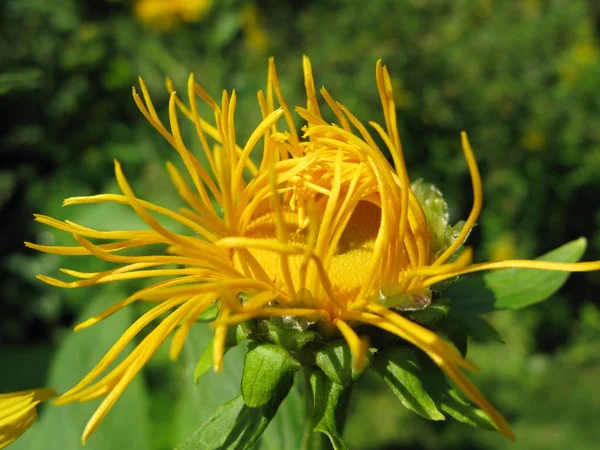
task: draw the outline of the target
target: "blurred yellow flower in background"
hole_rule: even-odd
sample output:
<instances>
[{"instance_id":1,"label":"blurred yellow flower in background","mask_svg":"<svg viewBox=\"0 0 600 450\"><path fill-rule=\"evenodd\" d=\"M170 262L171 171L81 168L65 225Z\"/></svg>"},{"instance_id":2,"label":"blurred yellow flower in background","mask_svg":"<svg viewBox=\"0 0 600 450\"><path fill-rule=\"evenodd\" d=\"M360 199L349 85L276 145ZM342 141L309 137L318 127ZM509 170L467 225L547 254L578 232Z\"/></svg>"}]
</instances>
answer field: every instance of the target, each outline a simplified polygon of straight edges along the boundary
<instances>
[{"instance_id":1,"label":"blurred yellow flower in background","mask_svg":"<svg viewBox=\"0 0 600 450\"><path fill-rule=\"evenodd\" d=\"M560 78L563 83L575 85L576 83L581 82L581 77L588 73L592 67L597 66L599 62L599 55L596 34L592 25L584 24L577 27L576 32L578 38L571 46L564 56L559 72Z\"/></svg>"},{"instance_id":2,"label":"blurred yellow flower in background","mask_svg":"<svg viewBox=\"0 0 600 450\"><path fill-rule=\"evenodd\" d=\"M210 10L212 6L212 0L136 0L134 7L134 13L138 19L158 29L168 30L178 25L183 21L190 23L196 22L203 18Z\"/></svg>"},{"instance_id":3,"label":"blurred yellow flower in background","mask_svg":"<svg viewBox=\"0 0 600 450\"><path fill-rule=\"evenodd\" d=\"M511 259L515 257L517 253L517 242L515 234L510 232L507 232L498 237L490 246L489 251L491 261L501 261Z\"/></svg>"},{"instance_id":4,"label":"blurred yellow flower in background","mask_svg":"<svg viewBox=\"0 0 600 450\"><path fill-rule=\"evenodd\" d=\"M266 30L263 17L258 7L252 2L245 7L242 12L242 27L246 44L249 48L258 53L262 53L266 52L269 43L267 30Z\"/></svg>"}]
</instances>

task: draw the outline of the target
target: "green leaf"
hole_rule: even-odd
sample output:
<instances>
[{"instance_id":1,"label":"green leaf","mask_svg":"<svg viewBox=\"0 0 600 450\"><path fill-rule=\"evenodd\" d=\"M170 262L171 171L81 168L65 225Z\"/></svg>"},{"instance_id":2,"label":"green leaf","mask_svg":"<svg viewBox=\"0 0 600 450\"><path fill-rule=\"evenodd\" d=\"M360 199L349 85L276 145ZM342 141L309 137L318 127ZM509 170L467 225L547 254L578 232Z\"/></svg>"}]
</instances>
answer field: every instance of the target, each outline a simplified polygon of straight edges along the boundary
<instances>
[{"instance_id":1,"label":"green leaf","mask_svg":"<svg viewBox=\"0 0 600 450\"><path fill-rule=\"evenodd\" d=\"M0 96L16 91L20 91L33 89L40 85L43 79L43 71L37 68L25 68L14 72L8 72L0 73Z\"/></svg>"},{"instance_id":2,"label":"green leaf","mask_svg":"<svg viewBox=\"0 0 600 450\"><path fill-rule=\"evenodd\" d=\"M491 430L496 430L496 428L491 420L485 412L469 403L454 389L447 385L447 390L442 394L441 401L441 409L456 420L482 429Z\"/></svg>"},{"instance_id":3,"label":"green leaf","mask_svg":"<svg viewBox=\"0 0 600 450\"><path fill-rule=\"evenodd\" d=\"M198 317L197 321L202 322L211 321L215 319L217 317L218 313L218 307L216 303L212 304Z\"/></svg>"},{"instance_id":4,"label":"green leaf","mask_svg":"<svg viewBox=\"0 0 600 450\"><path fill-rule=\"evenodd\" d=\"M266 339L290 351L293 351L301 349L309 343L314 341L318 336L316 332L309 330L299 330L287 327L283 324L278 324L269 319L261 323L261 328L265 329L264 335Z\"/></svg>"},{"instance_id":5,"label":"green leaf","mask_svg":"<svg viewBox=\"0 0 600 450\"><path fill-rule=\"evenodd\" d=\"M268 402L259 407L248 407L241 395L221 406L183 445L179 446L177 450L217 449L221 450L228 449L250 449L262 434L276 413L278 408L288 393L293 382L293 377L288 377L286 381L274 394Z\"/></svg>"},{"instance_id":6,"label":"green leaf","mask_svg":"<svg viewBox=\"0 0 600 450\"><path fill-rule=\"evenodd\" d=\"M468 336L471 338L484 341L494 341L504 343L499 333L489 322L479 315L459 310L453 310L450 315L451 320L462 322L466 328Z\"/></svg>"},{"instance_id":7,"label":"green leaf","mask_svg":"<svg viewBox=\"0 0 600 450\"><path fill-rule=\"evenodd\" d=\"M235 426L239 419L242 419L242 412L247 407L240 395L238 397L223 405L195 432L193 436L182 445L176 448L179 450L193 450L201 448L220 448L223 444L222 440L227 439L227 435ZM246 415L245 419L254 419Z\"/></svg>"},{"instance_id":8,"label":"green leaf","mask_svg":"<svg viewBox=\"0 0 600 450\"><path fill-rule=\"evenodd\" d=\"M266 404L282 385L288 384L288 379L293 377L293 373L301 368L301 364L284 349L274 344L252 344L246 356L241 386L242 390L242 395L246 404L251 407L258 407Z\"/></svg>"},{"instance_id":9,"label":"green leaf","mask_svg":"<svg viewBox=\"0 0 600 450\"><path fill-rule=\"evenodd\" d=\"M462 277L448 288L445 293L451 298L454 306L473 312L481 313L504 309L519 309L545 300L558 290L564 284L570 273L532 269L502 269L481 274L475 274ZM543 261L568 262L577 262L583 254L586 248L586 238L581 238L564 245L538 258Z\"/></svg>"},{"instance_id":10,"label":"green leaf","mask_svg":"<svg viewBox=\"0 0 600 450\"><path fill-rule=\"evenodd\" d=\"M62 393L75 385L94 367L134 320L133 308L126 308L111 317L89 328L75 333L70 330L62 341L52 362L47 384ZM143 449L151 448L149 438L148 398L142 376L138 375L132 381L96 430L87 441L84 449L99 450L122 448ZM26 433L9 448L17 450L56 450L81 448L81 435L87 422L98 406L97 402L78 402L58 407L47 405L40 420ZM82 321L105 309L117 299L126 296L124 292L107 289L101 295L93 299L77 321ZM123 353L128 354L134 347L130 343Z\"/></svg>"},{"instance_id":11,"label":"green leaf","mask_svg":"<svg viewBox=\"0 0 600 450\"><path fill-rule=\"evenodd\" d=\"M496 430L496 428L491 420L485 412L465 400L447 381L440 368L432 362L430 358L421 351L417 351L417 357L422 368L423 382L425 387L435 401L438 408L458 421L480 428L490 430Z\"/></svg>"},{"instance_id":12,"label":"green leaf","mask_svg":"<svg viewBox=\"0 0 600 450\"><path fill-rule=\"evenodd\" d=\"M436 421L445 419L444 415L440 412L423 383L423 375L421 366L413 350L403 346L399 346L382 351L376 356L373 368L386 382L405 407L427 419Z\"/></svg>"},{"instance_id":13,"label":"green leaf","mask_svg":"<svg viewBox=\"0 0 600 450\"><path fill-rule=\"evenodd\" d=\"M468 331L466 325L450 318L446 318L438 323L436 326L435 331L449 343L455 347L464 358L466 356L468 347Z\"/></svg>"},{"instance_id":14,"label":"green leaf","mask_svg":"<svg viewBox=\"0 0 600 450\"><path fill-rule=\"evenodd\" d=\"M286 448L298 449L302 447L303 432L306 425L306 406L308 393L304 392L303 385L297 378L290 391L278 409L277 413L261 437L258 445L261 450L280 450Z\"/></svg>"},{"instance_id":15,"label":"green leaf","mask_svg":"<svg viewBox=\"0 0 600 450\"><path fill-rule=\"evenodd\" d=\"M228 329L225 343L224 354L226 354L229 349L238 345L251 334L251 328L245 323L241 323ZM197 383L202 376L208 372L208 371L213 365L214 338L211 338L200 358L194 370L194 381Z\"/></svg>"},{"instance_id":16,"label":"green leaf","mask_svg":"<svg viewBox=\"0 0 600 450\"><path fill-rule=\"evenodd\" d=\"M198 427L212 415L219 406L240 394L240 385L245 355L247 348L244 343L228 351L225 357L223 367L223 373L216 373L211 370L204 375L199 383L195 383L193 377L198 358L212 338L213 333L209 326L199 323L192 327L181 354L179 363L176 367L178 374L175 384L178 388L177 403L175 409L174 442L173 446L186 441Z\"/></svg>"},{"instance_id":17,"label":"green leaf","mask_svg":"<svg viewBox=\"0 0 600 450\"><path fill-rule=\"evenodd\" d=\"M346 341L333 341L328 343L320 350L315 353L315 361L318 367L333 381L341 385L346 386L350 384L360 376L362 372L356 371L352 364L352 355ZM371 352L366 357L371 358ZM368 362L366 366L370 364Z\"/></svg>"},{"instance_id":18,"label":"green leaf","mask_svg":"<svg viewBox=\"0 0 600 450\"><path fill-rule=\"evenodd\" d=\"M329 379L321 372L316 370L311 372L310 377L310 382L313 394L313 400L312 421L315 424L313 430L327 435L332 445L335 450L343 450L347 449L337 429L336 411L339 406L340 410L345 410L345 405L339 403L344 403L343 395L345 387Z\"/></svg>"},{"instance_id":19,"label":"green leaf","mask_svg":"<svg viewBox=\"0 0 600 450\"><path fill-rule=\"evenodd\" d=\"M211 338L206 347L204 351L199 359L197 364L194 370L194 382L198 383L203 374L206 374L213 365L214 345L214 338ZM223 349L225 355L228 349L228 348Z\"/></svg>"},{"instance_id":20,"label":"green leaf","mask_svg":"<svg viewBox=\"0 0 600 450\"><path fill-rule=\"evenodd\" d=\"M429 306L424 309L420 310L404 312L403 315L414 321L427 326L432 326L448 316L451 308L451 303L449 299L445 298L437 298Z\"/></svg>"}]
</instances>

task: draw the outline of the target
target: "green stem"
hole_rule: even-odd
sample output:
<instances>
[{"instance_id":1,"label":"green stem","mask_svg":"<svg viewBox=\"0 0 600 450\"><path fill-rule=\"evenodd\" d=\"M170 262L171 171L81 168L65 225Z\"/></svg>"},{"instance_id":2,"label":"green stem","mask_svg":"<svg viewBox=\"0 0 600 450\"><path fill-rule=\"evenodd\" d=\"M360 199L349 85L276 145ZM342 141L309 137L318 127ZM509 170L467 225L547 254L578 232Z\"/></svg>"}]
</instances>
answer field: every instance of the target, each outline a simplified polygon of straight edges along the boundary
<instances>
[{"instance_id":1,"label":"green stem","mask_svg":"<svg viewBox=\"0 0 600 450\"><path fill-rule=\"evenodd\" d=\"M302 435L301 450L332 450L332 444L328 436L322 432L315 432L314 429L317 424L315 422L314 405L314 401L311 382L310 381L311 371L303 368L302 373L305 402L305 418L304 427ZM347 408L352 391L352 387L349 387L341 393L336 413L335 421L340 434L342 433L347 417Z\"/></svg>"},{"instance_id":2,"label":"green stem","mask_svg":"<svg viewBox=\"0 0 600 450\"><path fill-rule=\"evenodd\" d=\"M303 386L303 391L305 402L305 416L304 427L302 435L301 450L311 450L312 448L311 442L315 433L313 432L312 417L313 405L312 390L310 382L309 371L304 368L300 371L302 372Z\"/></svg>"},{"instance_id":3,"label":"green stem","mask_svg":"<svg viewBox=\"0 0 600 450\"><path fill-rule=\"evenodd\" d=\"M348 416L348 408L352 394L354 390L354 385L352 384L345 389L340 397L336 411L336 421L338 432L342 437L344 431Z\"/></svg>"}]
</instances>

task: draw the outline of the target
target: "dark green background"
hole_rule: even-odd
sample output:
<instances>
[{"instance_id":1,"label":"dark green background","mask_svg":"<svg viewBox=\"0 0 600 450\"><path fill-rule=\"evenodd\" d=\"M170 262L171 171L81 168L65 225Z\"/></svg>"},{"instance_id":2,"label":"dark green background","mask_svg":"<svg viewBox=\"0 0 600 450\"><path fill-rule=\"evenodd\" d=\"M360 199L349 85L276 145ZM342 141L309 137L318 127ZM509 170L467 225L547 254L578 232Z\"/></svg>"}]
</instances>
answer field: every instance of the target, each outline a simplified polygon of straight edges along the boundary
<instances>
[{"instance_id":1,"label":"dark green background","mask_svg":"<svg viewBox=\"0 0 600 450\"><path fill-rule=\"evenodd\" d=\"M237 132L242 141L259 121L255 92L264 87L268 55L275 55L282 84L290 104L304 104L301 55L310 55L318 86L323 85L362 120L383 121L374 79L375 60L382 58L389 67L395 87L401 133L411 176L433 182L446 194L455 221L467 216L471 201L470 182L460 148L459 132L467 130L479 161L485 185L485 210L469 241L482 261L505 250L517 257L532 257L583 235L590 240L584 260L600 259L600 9L593 0L504 2L499 0L315 1L284 2L265 0L256 3L268 41L267 50L250 46L244 12L246 1L218 0L204 20L162 33L135 20L129 1L5 0L0 5L0 105L3 121L0 143L0 254L0 392L49 384L64 391L94 364L140 311L133 308L94 328L71 336L73 321L123 297L137 286L133 283L75 290L47 287L33 277L40 272L54 276L65 266L84 271L100 268L98 261L37 254L24 248L22 241L70 244L70 237L37 225L32 218L34 211L102 229L134 228L140 224L128 209L105 206L61 208L64 197L117 191L113 178L112 158L119 158L137 194L167 206L179 205L163 165L176 155L138 112L130 93L138 75L144 76L159 110L166 117L165 75L170 75L182 90L189 72L215 97L234 87L238 95ZM484 369L475 381L509 418L519 439L514 447L499 435L455 424L428 423L411 414L376 380L362 378L345 433L350 449L474 449L497 448L540 449L594 449L599 441L600 389L600 275L578 273L552 300L518 313L498 313L490 318L504 336L507 344L474 345L470 357ZM130 448L168 449L182 442L219 403L234 396L240 368L230 356L231 378L210 375L208 388L191 386L186 361L193 366L206 337L200 332L187 348L183 363L172 365L159 353L115 407L86 448L117 448L125 441ZM45 408L42 419L16 448L78 448L78 437L93 405Z\"/></svg>"}]
</instances>

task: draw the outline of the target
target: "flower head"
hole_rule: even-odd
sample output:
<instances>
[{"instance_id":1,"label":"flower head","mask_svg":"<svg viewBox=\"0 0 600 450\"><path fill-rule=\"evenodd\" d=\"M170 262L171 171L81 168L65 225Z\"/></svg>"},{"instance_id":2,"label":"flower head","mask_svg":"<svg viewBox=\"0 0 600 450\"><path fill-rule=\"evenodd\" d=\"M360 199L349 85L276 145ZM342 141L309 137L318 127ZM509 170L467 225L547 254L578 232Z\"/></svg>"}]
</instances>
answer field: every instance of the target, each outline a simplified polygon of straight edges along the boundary
<instances>
[{"instance_id":1,"label":"flower head","mask_svg":"<svg viewBox=\"0 0 600 450\"><path fill-rule=\"evenodd\" d=\"M506 421L465 376L462 369L475 370L475 366L432 331L402 315L402 310L427 308L439 283L471 272L508 267L521 267L565 271L600 270L600 262L569 264L521 260L471 264L472 250L462 247L478 217L482 206L481 177L466 134L462 132L462 148L471 175L474 201L467 221L450 228L445 204L436 203L436 191L419 182L410 184L397 127L391 80L386 67L377 62L376 80L386 125L368 122L375 135L322 87L319 93L338 121L330 124L322 116L309 60L303 59L307 104L294 110L306 123L300 130L296 127L291 110L284 99L273 60L269 61L267 90L257 94L262 120L241 146L236 141L234 114L237 94L224 92L218 103L190 75L185 102L167 81L170 96L168 124L163 123L154 107L144 83L140 78L141 96L134 87L133 98L147 120L178 153L186 170L185 176L171 162L166 165L174 186L188 206L177 211L137 198L119 162L115 162L116 178L122 193L68 198L65 205L111 202L130 206L148 227L143 229L102 231L40 215L35 220L72 234L78 246L45 246L27 243L32 249L62 255L91 255L115 264L115 268L94 274L62 269L76 281L63 281L40 274L40 280L64 288L75 288L123 280L164 277L77 326L76 330L91 326L135 301L155 302L155 306L136 321L83 380L57 400L58 404L104 398L84 431L84 439L91 434L133 378L168 336L173 333L170 356L176 358L193 323L214 304L219 308L214 324L214 368L221 369L227 328L246 321L282 319L291 326L317 329L325 339L342 336L348 343L356 369L365 367L369 345L366 329L380 329L423 350L487 415L505 436L514 437ZM207 166L185 146L179 126L182 117L194 126ZM160 317L160 323L113 369L108 367L141 330ZM198 114L198 98L209 106L215 115L213 124ZM188 231L175 233L160 223L161 215L181 224ZM132 255L128 250L149 247L146 256ZM390 164L377 142L383 142L394 164Z\"/></svg>"},{"instance_id":2,"label":"flower head","mask_svg":"<svg viewBox=\"0 0 600 450\"><path fill-rule=\"evenodd\" d=\"M246 5L242 11L241 16L241 22L246 44L248 48L257 53L264 53L269 45L268 34L264 24L264 18L256 4L252 2Z\"/></svg>"},{"instance_id":3,"label":"flower head","mask_svg":"<svg viewBox=\"0 0 600 450\"><path fill-rule=\"evenodd\" d=\"M135 15L142 21L159 29L168 30L176 26L183 21L190 23L196 22L206 15L212 6L212 0L136 0L134 8Z\"/></svg>"},{"instance_id":4,"label":"flower head","mask_svg":"<svg viewBox=\"0 0 600 450\"><path fill-rule=\"evenodd\" d=\"M53 389L36 389L5 394L0 394L0 449L4 448L13 442L33 424L36 418L36 407L39 403L57 395Z\"/></svg>"}]
</instances>

